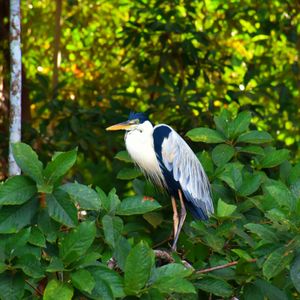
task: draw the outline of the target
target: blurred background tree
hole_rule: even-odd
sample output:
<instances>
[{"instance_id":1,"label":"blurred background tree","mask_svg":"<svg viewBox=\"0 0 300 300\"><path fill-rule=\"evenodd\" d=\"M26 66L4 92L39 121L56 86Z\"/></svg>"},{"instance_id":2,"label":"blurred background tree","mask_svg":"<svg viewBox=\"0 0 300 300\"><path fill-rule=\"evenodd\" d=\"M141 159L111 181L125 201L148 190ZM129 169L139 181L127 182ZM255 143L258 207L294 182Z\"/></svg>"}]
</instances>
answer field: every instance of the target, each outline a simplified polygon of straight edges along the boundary
<instances>
[{"instance_id":1,"label":"blurred background tree","mask_svg":"<svg viewBox=\"0 0 300 300\"><path fill-rule=\"evenodd\" d=\"M53 151L69 149L79 145L81 154L74 175L77 180L100 185L107 192L113 185L122 190L126 185L121 181L113 182L121 164L112 158L122 147L122 135L106 135L105 127L125 118L130 110L147 111L157 122L170 124L182 134L197 126L213 126L213 116L225 107L235 114L239 111L250 110L254 116L253 126L270 131L277 141L277 146L284 146L293 152L292 157L299 158L300 134L299 130L300 112L299 84L300 80L299 58L300 40L300 4L296 1L228 1L212 0L198 1L178 0L174 1L148 0L131 1L127 0L67 0L26 0L22 2L23 84L23 141L31 144L40 154L42 159L47 160ZM0 12L0 44L2 50L0 56L0 108L1 178L6 177L7 138L8 52L8 14L7 1L2 0ZM195 151L200 145L193 145Z\"/></svg>"}]
</instances>

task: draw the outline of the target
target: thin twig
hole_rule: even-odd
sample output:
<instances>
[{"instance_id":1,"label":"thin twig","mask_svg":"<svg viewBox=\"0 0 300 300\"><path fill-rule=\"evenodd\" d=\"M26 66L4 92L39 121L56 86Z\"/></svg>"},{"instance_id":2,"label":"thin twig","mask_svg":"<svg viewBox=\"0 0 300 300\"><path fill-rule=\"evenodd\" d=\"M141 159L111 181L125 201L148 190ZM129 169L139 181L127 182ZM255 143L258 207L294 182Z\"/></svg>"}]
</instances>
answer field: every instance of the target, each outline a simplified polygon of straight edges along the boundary
<instances>
[{"instance_id":1,"label":"thin twig","mask_svg":"<svg viewBox=\"0 0 300 300\"><path fill-rule=\"evenodd\" d=\"M201 274L208 273L213 271L222 269L237 265L238 263L238 261L234 261L226 264L213 267L200 270L199 270L194 273L198 274ZM252 260L249 260L246 262L253 263L257 261L257 259L250 259Z\"/></svg>"},{"instance_id":2,"label":"thin twig","mask_svg":"<svg viewBox=\"0 0 300 300\"><path fill-rule=\"evenodd\" d=\"M26 278L25 281L36 293L36 294L40 294L38 295L43 296L43 292L42 294L41 291L37 288L32 285Z\"/></svg>"}]
</instances>

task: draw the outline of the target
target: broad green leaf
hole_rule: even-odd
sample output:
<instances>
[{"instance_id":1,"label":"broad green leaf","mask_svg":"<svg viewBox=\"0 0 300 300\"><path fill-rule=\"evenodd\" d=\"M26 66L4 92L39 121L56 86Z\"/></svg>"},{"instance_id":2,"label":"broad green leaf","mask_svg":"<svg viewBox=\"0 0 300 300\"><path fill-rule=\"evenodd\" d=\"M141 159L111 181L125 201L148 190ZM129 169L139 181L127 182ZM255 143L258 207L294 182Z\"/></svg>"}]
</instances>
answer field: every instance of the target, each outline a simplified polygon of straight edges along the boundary
<instances>
[{"instance_id":1,"label":"broad green leaf","mask_svg":"<svg viewBox=\"0 0 300 300\"><path fill-rule=\"evenodd\" d=\"M252 258L245 250L239 249L232 249L231 251L235 253L241 258L247 261L252 259Z\"/></svg>"},{"instance_id":2,"label":"broad green leaf","mask_svg":"<svg viewBox=\"0 0 300 300\"><path fill-rule=\"evenodd\" d=\"M125 168L121 169L117 175L117 178L123 180L131 180L137 178L137 177L142 175L142 173L139 169L132 167L134 168Z\"/></svg>"},{"instance_id":3,"label":"broad green leaf","mask_svg":"<svg viewBox=\"0 0 300 300\"><path fill-rule=\"evenodd\" d=\"M264 296L268 297L268 299L277 300L287 300L289 299L285 293L277 287L273 285L269 282L264 280L258 279L254 282L254 285L259 288Z\"/></svg>"},{"instance_id":4,"label":"broad green leaf","mask_svg":"<svg viewBox=\"0 0 300 300\"><path fill-rule=\"evenodd\" d=\"M219 144L213 149L212 154L212 158L216 166L222 166L225 164L229 161L230 161L233 156L235 152L234 148L232 146L225 144Z\"/></svg>"},{"instance_id":5,"label":"broad green leaf","mask_svg":"<svg viewBox=\"0 0 300 300\"><path fill-rule=\"evenodd\" d=\"M32 254L27 254L18 258L15 267L17 268L21 268L25 274L33 278L41 278L45 276L44 273L44 271L42 267L40 262L36 256Z\"/></svg>"},{"instance_id":6,"label":"broad green leaf","mask_svg":"<svg viewBox=\"0 0 300 300\"><path fill-rule=\"evenodd\" d=\"M81 209L88 210L99 210L101 206L100 198L99 197L97 193L91 188L87 186L81 184L75 183L67 183L60 187L60 189L61 189L68 193L72 200L78 203Z\"/></svg>"},{"instance_id":7,"label":"broad green leaf","mask_svg":"<svg viewBox=\"0 0 300 300\"><path fill-rule=\"evenodd\" d=\"M138 294L140 290L144 287L148 280L149 279L151 270L154 264L154 253L145 242L142 241L138 244L132 248L126 260L125 267L125 273L124 277L125 291L127 295L134 295Z\"/></svg>"},{"instance_id":8,"label":"broad green leaf","mask_svg":"<svg viewBox=\"0 0 300 300\"><path fill-rule=\"evenodd\" d=\"M299 180L300 176L300 162L298 163L291 169L288 179L289 184L292 184Z\"/></svg>"},{"instance_id":9,"label":"broad green leaf","mask_svg":"<svg viewBox=\"0 0 300 300\"><path fill-rule=\"evenodd\" d=\"M85 269L80 269L73 273L71 273L71 278L73 286L78 289L85 292L90 293L91 293L93 289L95 286L95 281L93 276L92 276L90 272Z\"/></svg>"},{"instance_id":10,"label":"broad green leaf","mask_svg":"<svg viewBox=\"0 0 300 300\"><path fill-rule=\"evenodd\" d=\"M269 255L263 265L263 274L269 281L269 279L274 277L287 267L293 258L293 252L289 250L285 247L282 247L277 249Z\"/></svg>"},{"instance_id":11,"label":"broad green leaf","mask_svg":"<svg viewBox=\"0 0 300 300\"><path fill-rule=\"evenodd\" d=\"M262 187L263 187L264 193L271 197L282 207L286 207L290 209L291 210L295 209L296 204L296 200L293 195L289 188L283 183L279 181L269 179L269 180L264 183Z\"/></svg>"},{"instance_id":12,"label":"broad green leaf","mask_svg":"<svg viewBox=\"0 0 300 300\"><path fill-rule=\"evenodd\" d=\"M75 206L66 192L60 189L57 189L54 193L46 195L47 207L48 212L51 218L56 221L60 223L70 227L74 227L77 223L77 210Z\"/></svg>"},{"instance_id":13,"label":"broad green leaf","mask_svg":"<svg viewBox=\"0 0 300 300\"><path fill-rule=\"evenodd\" d=\"M5 247L5 252L7 256L11 259L15 256L15 251L19 248L23 247L28 241L30 237L31 229L30 227L22 229L18 232L18 233L10 235L7 237Z\"/></svg>"},{"instance_id":14,"label":"broad green leaf","mask_svg":"<svg viewBox=\"0 0 300 300\"><path fill-rule=\"evenodd\" d=\"M215 130L209 128L205 128L203 127L201 128L196 128L191 130L187 132L186 136L188 136L191 140L196 142L213 143L221 143L225 141L225 139L223 135L219 132Z\"/></svg>"},{"instance_id":15,"label":"broad green leaf","mask_svg":"<svg viewBox=\"0 0 300 300\"><path fill-rule=\"evenodd\" d=\"M260 288L252 284L248 284L250 285L246 285L244 289L244 299L247 300L264 300L264 296L263 293Z\"/></svg>"},{"instance_id":16,"label":"broad green leaf","mask_svg":"<svg viewBox=\"0 0 300 300\"><path fill-rule=\"evenodd\" d=\"M155 200L150 199L145 200L143 196L132 196L134 197L129 197L123 200L117 209L116 214L121 215L130 215L143 214L152 211L161 207L161 205Z\"/></svg>"},{"instance_id":17,"label":"broad green leaf","mask_svg":"<svg viewBox=\"0 0 300 300\"><path fill-rule=\"evenodd\" d=\"M246 153L256 155L264 156L265 154L264 149L262 147L255 145L248 145L246 146L237 148L238 150L238 152Z\"/></svg>"},{"instance_id":18,"label":"broad green leaf","mask_svg":"<svg viewBox=\"0 0 300 300\"><path fill-rule=\"evenodd\" d=\"M127 239L126 239L122 236L120 236L116 244L114 249L113 256L116 260L119 267L123 272L125 268L125 263L128 255L131 249L131 246Z\"/></svg>"},{"instance_id":19,"label":"broad green leaf","mask_svg":"<svg viewBox=\"0 0 300 300\"><path fill-rule=\"evenodd\" d=\"M2 184L0 186L0 205L18 205L22 204L30 199L30 198L37 193L36 185L32 180L24 176L15 176L8 179Z\"/></svg>"},{"instance_id":20,"label":"broad green leaf","mask_svg":"<svg viewBox=\"0 0 300 300\"><path fill-rule=\"evenodd\" d=\"M23 299L25 281L23 277L20 273L16 273L14 274L11 272L7 272L0 274L0 299L7 300L12 300Z\"/></svg>"},{"instance_id":21,"label":"broad green leaf","mask_svg":"<svg viewBox=\"0 0 300 300\"><path fill-rule=\"evenodd\" d=\"M242 183L242 173L243 165L242 165L239 163L229 163L225 165L224 170L219 176L220 179L224 181L233 189L237 191L240 187Z\"/></svg>"},{"instance_id":22,"label":"broad green leaf","mask_svg":"<svg viewBox=\"0 0 300 300\"><path fill-rule=\"evenodd\" d=\"M214 116L214 122L218 131L223 133L228 139L229 137L229 125L231 121L231 114L228 110L224 109L223 109L219 115L220 116Z\"/></svg>"},{"instance_id":23,"label":"broad green leaf","mask_svg":"<svg viewBox=\"0 0 300 300\"><path fill-rule=\"evenodd\" d=\"M276 235L272 229L271 230L270 226L263 224L265 225L259 224L250 223L245 225L244 226L244 227L253 233L257 235L265 242L271 243L275 243L279 240L278 239Z\"/></svg>"},{"instance_id":24,"label":"broad green leaf","mask_svg":"<svg viewBox=\"0 0 300 300\"><path fill-rule=\"evenodd\" d=\"M46 247L46 241L44 236L40 229L36 226L33 226L31 232L29 239L29 243L36 246L41 247Z\"/></svg>"},{"instance_id":25,"label":"broad green leaf","mask_svg":"<svg viewBox=\"0 0 300 300\"><path fill-rule=\"evenodd\" d=\"M236 205L228 204L220 199L218 201L217 211L217 215L220 217L228 217L233 214L237 207Z\"/></svg>"},{"instance_id":26,"label":"broad green leaf","mask_svg":"<svg viewBox=\"0 0 300 300\"><path fill-rule=\"evenodd\" d=\"M47 208L43 208L45 209L40 209L38 216L37 223L38 227L42 232L44 236L45 236L47 241L51 243L55 243L57 238L58 233L59 235L59 230L60 224L55 221L50 217L48 213Z\"/></svg>"},{"instance_id":27,"label":"broad green leaf","mask_svg":"<svg viewBox=\"0 0 300 300\"><path fill-rule=\"evenodd\" d=\"M123 288L123 278L115 271L111 270L105 266L104 266L98 265L100 266L93 266L86 269L91 273L95 280L97 287L97 284L99 280L103 282L108 283L107 284L111 290L114 297L117 298L121 298L125 296L125 294Z\"/></svg>"},{"instance_id":28,"label":"broad green leaf","mask_svg":"<svg viewBox=\"0 0 300 300\"><path fill-rule=\"evenodd\" d=\"M240 113L239 113L235 119L231 122L229 124L229 131L230 137L236 138L235 137L248 130L251 120L251 113L248 111L244 111Z\"/></svg>"},{"instance_id":29,"label":"broad green leaf","mask_svg":"<svg viewBox=\"0 0 300 300\"><path fill-rule=\"evenodd\" d=\"M87 252L88 248L92 245L96 235L96 228L94 222L86 222L81 223L75 228L60 240L59 252L59 256L63 261L67 265L75 261Z\"/></svg>"},{"instance_id":30,"label":"broad green leaf","mask_svg":"<svg viewBox=\"0 0 300 300\"><path fill-rule=\"evenodd\" d=\"M246 172L243 177L243 181L237 192L240 196L244 196L244 197L248 196L252 194L258 190L262 182L263 178L262 174L257 172L251 173Z\"/></svg>"},{"instance_id":31,"label":"broad green leaf","mask_svg":"<svg viewBox=\"0 0 300 300\"><path fill-rule=\"evenodd\" d=\"M185 293L189 294L190 293L196 293L195 287L194 287L192 283L187 280L183 278L173 277L167 277L162 280L155 281L152 286L153 287L157 289L162 293L169 293L167 294L174 293L185 294Z\"/></svg>"},{"instance_id":32,"label":"broad green leaf","mask_svg":"<svg viewBox=\"0 0 300 300\"><path fill-rule=\"evenodd\" d=\"M121 202L117 194L116 195L116 190L114 187L109 193L107 197L102 194L100 198L104 209L109 213L114 213L116 209L119 205ZM98 195L100 190L101 189L98 189Z\"/></svg>"},{"instance_id":33,"label":"broad green leaf","mask_svg":"<svg viewBox=\"0 0 300 300\"><path fill-rule=\"evenodd\" d=\"M156 212L150 212L145 214L144 213L143 217L145 220L155 228L156 228L164 221L162 213Z\"/></svg>"},{"instance_id":34,"label":"broad green leaf","mask_svg":"<svg viewBox=\"0 0 300 300\"><path fill-rule=\"evenodd\" d=\"M88 250L88 252L81 258L76 261L76 263L74 263L73 262L72 267L74 266L74 268L81 268L90 266L94 266L94 265L99 263L96 261L100 259L102 255L98 252L93 252L95 251Z\"/></svg>"},{"instance_id":35,"label":"broad green leaf","mask_svg":"<svg viewBox=\"0 0 300 300\"><path fill-rule=\"evenodd\" d=\"M56 272L60 272L64 271L64 267L63 263L58 257L54 256L53 255L48 266L46 269L46 271L52 273Z\"/></svg>"},{"instance_id":36,"label":"broad green leaf","mask_svg":"<svg viewBox=\"0 0 300 300\"><path fill-rule=\"evenodd\" d=\"M260 167L263 168L271 168L277 166L281 164L289 158L289 151L285 149L280 149L282 150L275 150L268 152L266 152L265 156L260 159Z\"/></svg>"},{"instance_id":37,"label":"broad green leaf","mask_svg":"<svg viewBox=\"0 0 300 300\"><path fill-rule=\"evenodd\" d=\"M118 152L115 156L116 159L126 162L131 162L129 163L133 162L127 151L123 150L125 151L122 151Z\"/></svg>"},{"instance_id":38,"label":"broad green leaf","mask_svg":"<svg viewBox=\"0 0 300 300\"><path fill-rule=\"evenodd\" d=\"M233 293L234 292L232 287L227 282L220 279L212 278L204 278L195 283L195 285L198 288L209 293L222 297L230 297Z\"/></svg>"},{"instance_id":39,"label":"broad green leaf","mask_svg":"<svg viewBox=\"0 0 300 300\"><path fill-rule=\"evenodd\" d=\"M15 233L19 231L19 230L32 222L30 221L37 211L38 206L38 202L37 199L33 199L20 206L16 206L2 207L0 211L0 233Z\"/></svg>"},{"instance_id":40,"label":"broad green leaf","mask_svg":"<svg viewBox=\"0 0 300 300\"><path fill-rule=\"evenodd\" d=\"M298 255L295 259L291 265L290 272L290 276L295 288L296 288L297 291L300 292L300 256Z\"/></svg>"},{"instance_id":41,"label":"broad green leaf","mask_svg":"<svg viewBox=\"0 0 300 300\"><path fill-rule=\"evenodd\" d=\"M123 223L122 219L116 216L105 215L102 219L102 223L105 237L105 241L113 248L114 248L116 243L120 236L123 230Z\"/></svg>"},{"instance_id":42,"label":"broad green leaf","mask_svg":"<svg viewBox=\"0 0 300 300\"><path fill-rule=\"evenodd\" d=\"M44 177L48 184L54 184L73 166L76 161L77 155L77 149L76 149L66 152L62 152L55 156L52 161L48 163L44 171Z\"/></svg>"},{"instance_id":43,"label":"broad green leaf","mask_svg":"<svg viewBox=\"0 0 300 300\"><path fill-rule=\"evenodd\" d=\"M57 280L56 279L52 279L47 285L45 290L44 293L43 300L71 300L74 292L72 287L68 284Z\"/></svg>"},{"instance_id":44,"label":"broad green leaf","mask_svg":"<svg viewBox=\"0 0 300 300\"><path fill-rule=\"evenodd\" d=\"M273 140L272 136L267 132L263 131L252 130L254 131L250 131L243 134L238 137L237 142L239 143L243 142L244 143L259 144L272 142Z\"/></svg>"},{"instance_id":45,"label":"broad green leaf","mask_svg":"<svg viewBox=\"0 0 300 300\"><path fill-rule=\"evenodd\" d=\"M193 273L193 269L191 268L187 268L181 264L177 263L171 263L158 268L155 268L151 276L151 281L155 282L159 281L163 281L167 278L184 278L189 276Z\"/></svg>"},{"instance_id":46,"label":"broad green leaf","mask_svg":"<svg viewBox=\"0 0 300 300\"><path fill-rule=\"evenodd\" d=\"M13 144L12 145L12 151L15 159L18 165L22 170L23 172L29 176L38 184L42 184L44 182L43 175L43 171L42 173L43 167L41 160L40 162L37 155L30 146L24 143L15 143Z\"/></svg>"},{"instance_id":47,"label":"broad green leaf","mask_svg":"<svg viewBox=\"0 0 300 300\"><path fill-rule=\"evenodd\" d=\"M87 293L83 292L88 298L89 299L114 300L115 298L112 290L108 282L100 277L97 277L93 276L95 281L95 286L91 293Z\"/></svg>"}]
</instances>

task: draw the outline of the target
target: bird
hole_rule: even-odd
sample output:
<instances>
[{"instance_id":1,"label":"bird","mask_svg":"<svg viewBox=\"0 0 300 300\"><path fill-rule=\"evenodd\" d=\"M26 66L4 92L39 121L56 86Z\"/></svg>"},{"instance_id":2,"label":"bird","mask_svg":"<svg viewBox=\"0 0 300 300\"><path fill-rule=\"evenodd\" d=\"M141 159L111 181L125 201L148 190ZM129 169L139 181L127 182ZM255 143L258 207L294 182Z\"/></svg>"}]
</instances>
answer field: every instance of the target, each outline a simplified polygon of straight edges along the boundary
<instances>
[{"instance_id":1,"label":"bird","mask_svg":"<svg viewBox=\"0 0 300 300\"><path fill-rule=\"evenodd\" d=\"M168 125L164 124L153 125L146 114L141 112L136 113L131 112L128 118L125 122L119 123L106 128L106 131L125 130L124 140L127 151L135 164L139 167L144 174L155 186L166 191L170 196L172 204L173 214L173 230L174 238L171 250L176 252L178 239L187 214L186 206L195 219L206 220L214 213L211 188L208 178L198 158L186 142L173 128ZM180 214L178 214L176 199L181 207Z\"/></svg>"}]
</instances>

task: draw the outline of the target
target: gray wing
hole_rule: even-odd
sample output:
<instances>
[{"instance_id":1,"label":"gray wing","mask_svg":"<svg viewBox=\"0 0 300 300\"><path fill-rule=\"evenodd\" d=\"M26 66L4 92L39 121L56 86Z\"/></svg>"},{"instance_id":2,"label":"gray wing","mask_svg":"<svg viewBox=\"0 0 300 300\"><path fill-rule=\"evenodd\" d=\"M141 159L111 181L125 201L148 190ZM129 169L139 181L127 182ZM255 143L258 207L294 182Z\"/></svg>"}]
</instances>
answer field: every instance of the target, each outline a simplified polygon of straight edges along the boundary
<instances>
[{"instance_id":1,"label":"gray wing","mask_svg":"<svg viewBox=\"0 0 300 300\"><path fill-rule=\"evenodd\" d=\"M210 183L204 170L200 162L194 153L188 145L172 128L168 126L171 130L167 138L162 141L161 154L162 161L166 169L173 174L174 179L179 182L182 190L186 199L190 205L188 205L194 215L195 216L201 219L207 219L209 215L213 213L214 211L211 195Z\"/></svg>"}]
</instances>

